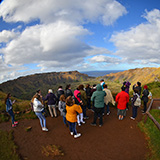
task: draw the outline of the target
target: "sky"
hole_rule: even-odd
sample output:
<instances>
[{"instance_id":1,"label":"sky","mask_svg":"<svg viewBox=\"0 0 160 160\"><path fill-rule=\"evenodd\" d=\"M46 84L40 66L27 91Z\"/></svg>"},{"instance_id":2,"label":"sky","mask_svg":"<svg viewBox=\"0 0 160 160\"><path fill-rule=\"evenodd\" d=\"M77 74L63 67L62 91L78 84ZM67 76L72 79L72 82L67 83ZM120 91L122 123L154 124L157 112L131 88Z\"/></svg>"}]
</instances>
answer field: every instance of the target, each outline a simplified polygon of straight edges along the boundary
<instances>
[{"instance_id":1,"label":"sky","mask_svg":"<svg viewBox=\"0 0 160 160\"><path fill-rule=\"evenodd\" d=\"M124 70L147 67L160 67L160 1L158 0L57 0L3 0L0 4L0 83L20 77L32 74L49 72L72 71L78 70L79 71L112 70Z\"/></svg>"}]
</instances>

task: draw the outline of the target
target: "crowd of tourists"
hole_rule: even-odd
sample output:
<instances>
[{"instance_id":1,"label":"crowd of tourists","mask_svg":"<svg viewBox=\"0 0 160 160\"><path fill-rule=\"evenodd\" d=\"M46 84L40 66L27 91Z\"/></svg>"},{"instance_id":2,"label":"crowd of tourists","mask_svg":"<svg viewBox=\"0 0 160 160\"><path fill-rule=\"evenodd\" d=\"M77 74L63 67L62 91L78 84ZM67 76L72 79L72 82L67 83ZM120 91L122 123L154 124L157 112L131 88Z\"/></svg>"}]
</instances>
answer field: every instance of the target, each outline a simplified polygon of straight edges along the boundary
<instances>
[{"instance_id":1,"label":"crowd of tourists","mask_svg":"<svg viewBox=\"0 0 160 160\"><path fill-rule=\"evenodd\" d=\"M110 111L110 102L114 107L117 103L117 115L119 120L123 120L126 115L127 110L129 109L128 104L131 99L132 111L132 115L130 118L134 121L137 116L137 111L141 104L141 99L143 102L143 108L142 112L145 113L147 109L148 96L151 96L149 91L147 85L144 85L143 93L140 81L133 85L133 96L129 97L129 91L131 83L129 81L125 81L121 87L121 91L115 97L115 101L112 94L104 80L105 79L101 79L99 84L91 86L88 84L85 86L82 84L77 87L77 89L72 92L71 86L69 83L64 90L62 86L59 86L57 91L54 93L52 89L48 89L48 93L44 98L41 93L41 90L37 90L35 94L31 100L31 105L33 110L38 118L39 118L42 131L48 131L48 128L46 126L46 120L45 113L46 111L45 106L45 102L47 102L48 110L51 117L57 117L58 115L57 111L59 111L61 116L63 117L63 122L68 128L69 126L70 134L76 138L81 137L81 133L77 133L76 126L80 126L85 124L85 120L89 118L87 114L86 110L90 110L94 112L93 120L91 124L93 126L97 126L97 119L99 119L99 127L103 127L103 117L105 114L109 116L111 112ZM6 110L11 117L12 123L12 127L16 127L18 124L14 117L14 113L12 107L15 102L10 100L11 94L9 93L6 98L5 101L6 106Z\"/></svg>"}]
</instances>

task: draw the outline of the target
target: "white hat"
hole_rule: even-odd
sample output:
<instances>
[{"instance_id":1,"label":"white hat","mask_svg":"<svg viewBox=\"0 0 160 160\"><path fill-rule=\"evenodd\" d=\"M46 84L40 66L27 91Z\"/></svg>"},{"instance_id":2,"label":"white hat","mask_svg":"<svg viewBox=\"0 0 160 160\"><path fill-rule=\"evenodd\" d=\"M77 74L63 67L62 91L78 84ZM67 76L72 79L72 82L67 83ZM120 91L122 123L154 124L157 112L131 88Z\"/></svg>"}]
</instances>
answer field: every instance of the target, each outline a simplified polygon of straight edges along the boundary
<instances>
[{"instance_id":1,"label":"white hat","mask_svg":"<svg viewBox=\"0 0 160 160\"><path fill-rule=\"evenodd\" d=\"M49 89L48 91L49 93L53 93L52 89Z\"/></svg>"}]
</instances>

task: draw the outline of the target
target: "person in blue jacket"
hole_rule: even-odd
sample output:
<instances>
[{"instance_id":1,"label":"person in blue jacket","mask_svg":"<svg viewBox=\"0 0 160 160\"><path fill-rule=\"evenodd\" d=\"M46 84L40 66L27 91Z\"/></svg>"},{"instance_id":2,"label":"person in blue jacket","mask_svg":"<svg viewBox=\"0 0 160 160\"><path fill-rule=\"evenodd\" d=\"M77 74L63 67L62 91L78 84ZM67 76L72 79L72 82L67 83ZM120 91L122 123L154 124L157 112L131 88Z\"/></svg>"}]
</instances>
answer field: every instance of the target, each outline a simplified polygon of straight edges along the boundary
<instances>
[{"instance_id":1,"label":"person in blue jacket","mask_svg":"<svg viewBox=\"0 0 160 160\"><path fill-rule=\"evenodd\" d=\"M8 112L11 117L12 123L12 127L16 127L18 123L18 122L15 121L14 115L13 111L12 106L15 102L15 100L12 102L10 98L11 98L11 93L8 93L6 98L5 99L6 108L6 112Z\"/></svg>"}]
</instances>

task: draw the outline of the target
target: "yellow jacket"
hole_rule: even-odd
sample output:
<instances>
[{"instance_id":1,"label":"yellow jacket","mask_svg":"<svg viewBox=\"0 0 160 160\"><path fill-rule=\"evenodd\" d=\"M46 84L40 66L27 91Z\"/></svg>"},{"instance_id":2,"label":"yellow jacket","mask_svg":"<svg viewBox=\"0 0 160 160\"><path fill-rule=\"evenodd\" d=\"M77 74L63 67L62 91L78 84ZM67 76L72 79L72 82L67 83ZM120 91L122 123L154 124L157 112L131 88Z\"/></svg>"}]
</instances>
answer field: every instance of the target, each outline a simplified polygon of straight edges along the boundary
<instances>
[{"instance_id":1,"label":"yellow jacket","mask_svg":"<svg viewBox=\"0 0 160 160\"><path fill-rule=\"evenodd\" d=\"M67 121L72 122L72 123L77 122L77 113L82 113L82 109L80 105L74 104L71 106L67 106L66 104L66 111L67 109L66 117Z\"/></svg>"}]
</instances>

